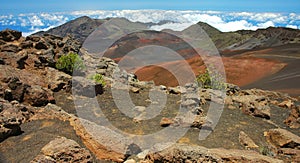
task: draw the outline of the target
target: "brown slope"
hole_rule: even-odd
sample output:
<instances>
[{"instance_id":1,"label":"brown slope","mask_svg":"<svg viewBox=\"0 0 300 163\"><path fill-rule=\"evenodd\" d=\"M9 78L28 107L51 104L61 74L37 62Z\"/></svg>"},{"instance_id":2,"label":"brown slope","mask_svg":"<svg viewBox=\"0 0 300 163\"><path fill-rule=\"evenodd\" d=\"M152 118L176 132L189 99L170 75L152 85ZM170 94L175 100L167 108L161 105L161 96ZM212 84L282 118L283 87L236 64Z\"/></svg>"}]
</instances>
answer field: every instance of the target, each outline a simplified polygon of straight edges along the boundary
<instances>
[{"instance_id":1,"label":"brown slope","mask_svg":"<svg viewBox=\"0 0 300 163\"><path fill-rule=\"evenodd\" d=\"M255 87L274 90L288 90L287 92L298 90L297 83L300 81L292 75L287 75L290 77L283 77L287 74L296 74L299 72L298 61L289 57L296 55L293 49L299 48L300 37L300 30L279 27L277 28L272 27L265 29L261 29L254 31L244 30L233 32L222 32L205 23L199 22L198 24L203 28L210 37L225 58L223 58L228 81L243 86ZM144 45L158 45L167 47L173 49L183 55L185 59L194 58L197 54L189 47L184 45L182 41L175 38L170 37L163 32L158 32L150 31L130 34L117 41L107 52L105 56L119 61L124 55L131 51ZM97 26L100 20L94 20L87 17L82 17L54 29L47 31L59 35L69 33L80 39L85 39L90 31L84 32L85 27L90 27L91 31ZM155 80L159 83L164 83L168 86L168 83L164 81L167 76L169 85L176 85L173 77L162 69L157 67L148 67L136 72L141 80ZM183 31L193 34L198 31L193 30L192 26ZM199 64L198 62L193 70L197 73ZM278 71L283 68L284 64L288 65L282 71ZM134 26L135 23L127 21ZM170 65L174 64L171 59ZM264 56L261 54L268 54L268 56ZM189 63L193 66L195 63ZM275 56L275 54L283 56ZM150 74L154 74L153 78ZM63 31L61 33L56 31Z\"/></svg>"},{"instance_id":2,"label":"brown slope","mask_svg":"<svg viewBox=\"0 0 300 163\"><path fill-rule=\"evenodd\" d=\"M107 20L96 19L92 19L86 16L84 16L70 21L57 27L51 29L47 31L43 31L35 33L36 35L40 35L41 36L44 34L49 34L56 35L62 37L64 37L68 35L72 35L75 38L82 43L83 43L86 38L100 25Z\"/></svg>"},{"instance_id":3,"label":"brown slope","mask_svg":"<svg viewBox=\"0 0 300 163\"><path fill-rule=\"evenodd\" d=\"M240 86L244 86L254 82L258 81L263 78L270 75L275 74L281 70L286 64L280 62L268 59L259 58L251 57L224 57L222 58L225 70L226 76L226 81ZM176 61L172 62L164 63L158 66L149 66L142 68L138 69L135 74L136 74L139 80L154 81L156 85L177 86L178 83L175 77L168 71L161 67L173 67L178 68L180 74L180 68L184 63L182 62L187 62L194 72L196 76L199 75L199 72L203 71L205 67L200 57L196 57L181 61Z\"/></svg>"},{"instance_id":4,"label":"brown slope","mask_svg":"<svg viewBox=\"0 0 300 163\"><path fill-rule=\"evenodd\" d=\"M245 55L249 55L260 58L265 58L275 60L277 60L286 64L288 66L286 66L280 71L276 73L269 76L264 77L263 79L250 84L245 86L245 88L261 88L270 90L274 90L284 92L294 96L299 96L300 94L300 84L299 86L300 80L300 44L288 44L290 45L285 45L277 47L271 48L267 51L255 51L250 54L242 54Z\"/></svg>"},{"instance_id":5,"label":"brown slope","mask_svg":"<svg viewBox=\"0 0 300 163\"><path fill-rule=\"evenodd\" d=\"M252 49L262 47L271 47L283 45L291 43L300 43L300 34L299 30L281 27L271 27L264 29L259 29L255 31L247 30L243 30L232 32L222 32L206 23L200 22L191 26L182 32L186 32L197 35L195 32L199 32L195 28L198 24L207 34L215 44L218 49L221 50L230 49L235 50ZM100 20L102 19L92 19L86 16L85 16L72 20L64 24L46 31L42 31L35 34L41 35L47 33L57 35L63 37L69 34L72 35L82 43L96 28L108 19ZM142 25L147 26L151 25L155 25L155 23L147 23L131 22L127 20L130 25L128 26ZM164 22L156 23L161 24Z\"/></svg>"}]
</instances>

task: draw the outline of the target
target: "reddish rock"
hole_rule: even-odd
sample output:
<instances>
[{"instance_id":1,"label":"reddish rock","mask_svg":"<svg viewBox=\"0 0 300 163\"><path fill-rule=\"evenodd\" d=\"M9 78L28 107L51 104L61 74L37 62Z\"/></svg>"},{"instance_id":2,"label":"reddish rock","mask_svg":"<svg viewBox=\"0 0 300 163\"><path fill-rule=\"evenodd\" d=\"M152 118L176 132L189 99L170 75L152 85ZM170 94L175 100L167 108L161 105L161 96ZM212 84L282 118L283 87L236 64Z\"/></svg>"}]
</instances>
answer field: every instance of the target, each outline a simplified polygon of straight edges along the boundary
<instances>
[{"instance_id":1,"label":"reddish rock","mask_svg":"<svg viewBox=\"0 0 300 163\"><path fill-rule=\"evenodd\" d=\"M239 141L241 144L242 145L246 148L258 148L258 147L255 143L245 132L241 131L239 134Z\"/></svg>"},{"instance_id":2,"label":"reddish rock","mask_svg":"<svg viewBox=\"0 0 300 163\"><path fill-rule=\"evenodd\" d=\"M273 145L279 148L299 148L300 146L300 137L286 130L282 129L272 129L265 133L265 134L267 141Z\"/></svg>"},{"instance_id":3,"label":"reddish rock","mask_svg":"<svg viewBox=\"0 0 300 163\"><path fill-rule=\"evenodd\" d=\"M289 109L293 108L291 107L294 106L294 103L290 100L286 100L278 104L279 107L284 107Z\"/></svg>"},{"instance_id":4,"label":"reddish rock","mask_svg":"<svg viewBox=\"0 0 300 163\"><path fill-rule=\"evenodd\" d=\"M165 127L170 126L168 125L174 124L174 120L173 120L169 118L163 117L160 122L160 126Z\"/></svg>"},{"instance_id":5,"label":"reddish rock","mask_svg":"<svg viewBox=\"0 0 300 163\"><path fill-rule=\"evenodd\" d=\"M181 144L177 144L167 149L147 155L144 161L157 162L235 162L244 163L253 162L276 163L283 163L283 161L265 156L258 153L254 151L245 150L227 149L215 148L217 149L210 149L203 147L199 146L185 145Z\"/></svg>"},{"instance_id":6,"label":"reddish rock","mask_svg":"<svg viewBox=\"0 0 300 163\"><path fill-rule=\"evenodd\" d=\"M35 115L30 118L30 120L49 119L58 119L64 121L69 121L71 126L73 127L76 133L81 139L87 148L94 154L97 159L102 160L111 160L117 162L123 162L125 158L125 153L127 149L129 143L124 140L120 137L114 132L105 127L96 124L87 120L81 119L71 114L67 113L59 107L53 104L48 104L46 107L40 108L36 111ZM109 149L103 144L100 143L105 141L107 146L112 147ZM121 151L123 152L117 152L114 150Z\"/></svg>"},{"instance_id":7,"label":"reddish rock","mask_svg":"<svg viewBox=\"0 0 300 163\"><path fill-rule=\"evenodd\" d=\"M14 101L11 103L5 100L0 98L0 142L10 136L15 135L21 134L21 130L20 125L29 119L30 115L32 114L30 110L30 107L28 107L18 103L19 102Z\"/></svg>"},{"instance_id":8,"label":"reddish rock","mask_svg":"<svg viewBox=\"0 0 300 163\"><path fill-rule=\"evenodd\" d=\"M73 140L65 138L66 137L60 137L62 138L57 138L54 140L50 142L42 148L41 153L40 155L39 155L31 161L31 163L48 162L64 162L91 163L92 161L92 157L90 153L87 149L81 148L79 144Z\"/></svg>"},{"instance_id":9,"label":"reddish rock","mask_svg":"<svg viewBox=\"0 0 300 163\"><path fill-rule=\"evenodd\" d=\"M300 149L283 148L282 148L277 152L281 155L287 156L292 158L293 162L300 162Z\"/></svg>"},{"instance_id":10,"label":"reddish rock","mask_svg":"<svg viewBox=\"0 0 300 163\"><path fill-rule=\"evenodd\" d=\"M33 85L33 86L28 87L24 96L24 103L34 106L44 106L48 104L49 103L55 103L55 98L54 100L53 92L47 89L37 85Z\"/></svg>"},{"instance_id":11,"label":"reddish rock","mask_svg":"<svg viewBox=\"0 0 300 163\"><path fill-rule=\"evenodd\" d=\"M289 114L288 118L283 122L291 128L300 128L300 106L293 106L291 110L290 115Z\"/></svg>"}]
</instances>

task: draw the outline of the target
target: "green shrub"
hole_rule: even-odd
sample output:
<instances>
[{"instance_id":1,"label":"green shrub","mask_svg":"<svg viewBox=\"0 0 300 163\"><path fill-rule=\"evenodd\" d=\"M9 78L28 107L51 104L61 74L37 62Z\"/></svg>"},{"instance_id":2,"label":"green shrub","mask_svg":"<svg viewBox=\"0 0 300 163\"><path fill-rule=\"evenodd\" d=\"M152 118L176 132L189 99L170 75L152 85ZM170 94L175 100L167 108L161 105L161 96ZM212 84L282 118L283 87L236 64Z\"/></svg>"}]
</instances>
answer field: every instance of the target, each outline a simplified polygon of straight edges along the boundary
<instances>
[{"instance_id":1,"label":"green shrub","mask_svg":"<svg viewBox=\"0 0 300 163\"><path fill-rule=\"evenodd\" d=\"M95 83L100 84L103 86L107 85L106 84L105 79L104 81L103 75L99 74L95 74L91 76L90 77L89 79L93 80Z\"/></svg>"},{"instance_id":2,"label":"green shrub","mask_svg":"<svg viewBox=\"0 0 300 163\"><path fill-rule=\"evenodd\" d=\"M202 73L196 77L196 81L200 87L207 89L212 89L221 90L226 88L226 83L222 80L222 76L219 72L215 72L213 73L214 68L212 67L214 66L208 66L205 71L206 72Z\"/></svg>"},{"instance_id":3,"label":"green shrub","mask_svg":"<svg viewBox=\"0 0 300 163\"><path fill-rule=\"evenodd\" d=\"M69 74L71 74L75 71L77 71L79 72L85 69L84 61L81 58L78 54L74 53L69 53L69 54L61 56L56 63L56 68Z\"/></svg>"},{"instance_id":4,"label":"green shrub","mask_svg":"<svg viewBox=\"0 0 300 163\"><path fill-rule=\"evenodd\" d=\"M263 146L259 146L259 152L263 155L270 156L274 156L274 155L271 149L269 149L271 148L265 145L261 145Z\"/></svg>"}]
</instances>

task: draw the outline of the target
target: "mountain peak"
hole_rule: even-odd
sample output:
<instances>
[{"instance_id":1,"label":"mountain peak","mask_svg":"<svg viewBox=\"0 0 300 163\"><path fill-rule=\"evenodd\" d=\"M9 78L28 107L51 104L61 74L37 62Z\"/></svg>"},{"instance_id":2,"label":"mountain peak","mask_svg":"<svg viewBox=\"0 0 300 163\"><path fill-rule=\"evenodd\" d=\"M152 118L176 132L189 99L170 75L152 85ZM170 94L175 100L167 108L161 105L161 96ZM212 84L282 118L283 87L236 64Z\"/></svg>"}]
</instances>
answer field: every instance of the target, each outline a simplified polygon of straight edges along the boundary
<instances>
[{"instance_id":1,"label":"mountain peak","mask_svg":"<svg viewBox=\"0 0 300 163\"><path fill-rule=\"evenodd\" d=\"M37 35L41 35L46 34L46 33L63 37L70 35L72 36L82 43L83 43L86 38L100 25L104 22L105 22L105 20L95 19L93 19L87 16L84 16L77 18L59 26L51 29L47 31L42 31L34 34Z\"/></svg>"}]
</instances>

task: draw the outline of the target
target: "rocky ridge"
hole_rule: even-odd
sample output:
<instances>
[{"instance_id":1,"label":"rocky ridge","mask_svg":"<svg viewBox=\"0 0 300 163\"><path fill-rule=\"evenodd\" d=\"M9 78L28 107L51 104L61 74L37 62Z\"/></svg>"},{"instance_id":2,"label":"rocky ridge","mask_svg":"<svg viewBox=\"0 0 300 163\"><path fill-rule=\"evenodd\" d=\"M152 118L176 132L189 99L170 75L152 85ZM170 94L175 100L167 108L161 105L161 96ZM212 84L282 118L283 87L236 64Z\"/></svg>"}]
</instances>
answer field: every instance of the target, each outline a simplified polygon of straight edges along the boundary
<instances>
[{"instance_id":1,"label":"rocky ridge","mask_svg":"<svg viewBox=\"0 0 300 163\"><path fill-rule=\"evenodd\" d=\"M247 30L243 30L232 32L222 32L206 23L202 22L199 22L195 25L193 25L183 31L189 33L193 34L194 30L193 29L194 26L198 25L205 31L215 44L219 50L246 50L264 47L271 47L288 44L294 44L300 42L300 37L299 30L292 29L288 28L278 27L270 27L266 29L259 29L255 31ZM109 19L102 20L100 19L93 19L86 16L83 16L66 23L60 26L53 28L49 30L36 33L37 35L50 34L56 35L64 37L68 35L68 34L73 36L82 43L91 33L103 23ZM146 26L152 25L154 24L148 23L130 22L130 25L135 26L142 24Z\"/></svg>"},{"instance_id":2,"label":"rocky ridge","mask_svg":"<svg viewBox=\"0 0 300 163\"><path fill-rule=\"evenodd\" d=\"M68 123L82 142L77 142L59 135L40 149L39 155L32 156L31 162L41 162L45 161L52 162L96 162L102 160L121 162L126 161L154 162L158 161L166 162L281 162L300 161L300 145L299 136L277 125L276 115L271 112L276 108L290 112L283 122L291 130L297 132L300 125L299 103L297 99L279 93L254 89L248 90L242 90L233 85L228 85L225 100L221 99L224 95L218 91L209 89L198 89L195 84L188 84L183 87L174 87L156 86L151 82L138 81L135 76L119 69L117 64L113 60L106 58L97 58L80 49L80 45L70 37L63 38L51 35L22 37L20 32L8 30L0 32L0 59L1 63L0 84L0 142L4 144L13 136L23 136L22 125L45 120L54 120ZM88 120L78 117L74 114L67 112L56 104L55 93L65 91L69 94L73 83L76 96L70 98L83 98L88 102L90 98L100 97L104 90L110 88L128 90L132 93L139 94L145 90L154 89L163 93L183 97L179 104L196 119L173 118L162 118L161 127L174 127L182 125L198 129L204 128L212 130L210 119L206 114L207 105L213 103L224 104L226 109L241 111L246 115L255 117L274 125L274 129L265 130L265 140L269 147L261 151L254 145L256 141L251 139L251 135L240 132L240 141L246 150L236 149L208 148L183 144L176 144L169 148L158 152L142 154L146 151L131 152L126 154L114 151L99 143L99 139L111 142L110 146L120 145L112 141L119 137L109 138L111 131L106 128ZM74 77L67 74L56 69L55 64L59 57L70 52L80 53L87 67L83 75ZM103 74L107 83L106 88L89 80L88 76L95 73ZM83 94L77 89L84 89L89 92L98 86L102 89L94 94ZM125 140L120 150L127 151L132 143ZM96 130L104 135L96 136L89 130ZM1 151L5 154L5 147L1 146ZM133 118L134 122L139 123L138 119ZM140 109L142 114L145 109Z\"/></svg>"}]
</instances>

